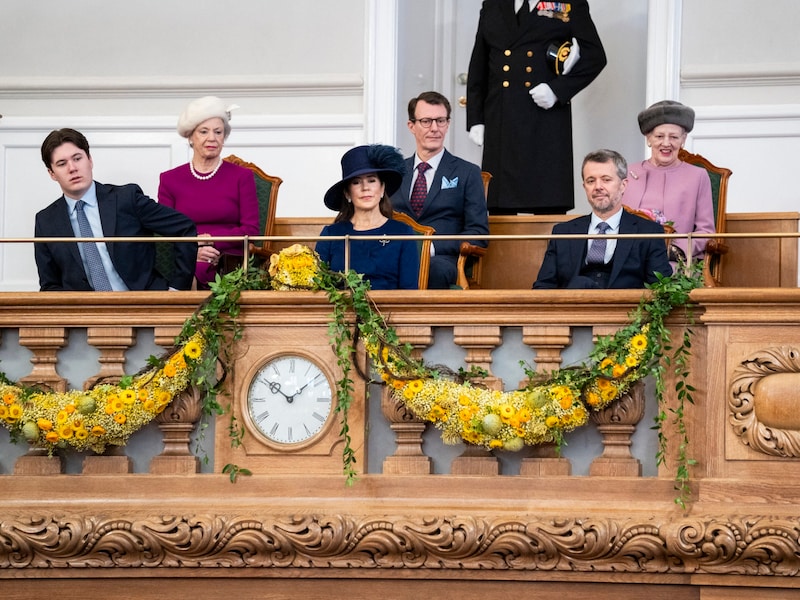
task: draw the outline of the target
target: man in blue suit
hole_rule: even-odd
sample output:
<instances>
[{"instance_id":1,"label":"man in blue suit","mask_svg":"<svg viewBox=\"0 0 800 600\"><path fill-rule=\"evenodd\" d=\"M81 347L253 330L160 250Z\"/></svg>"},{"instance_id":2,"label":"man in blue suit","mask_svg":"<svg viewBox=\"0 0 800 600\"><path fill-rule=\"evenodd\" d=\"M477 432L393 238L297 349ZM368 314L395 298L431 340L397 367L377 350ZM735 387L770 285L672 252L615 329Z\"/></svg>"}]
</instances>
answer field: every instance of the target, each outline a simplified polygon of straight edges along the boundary
<instances>
[{"instance_id":1,"label":"man in blue suit","mask_svg":"<svg viewBox=\"0 0 800 600\"><path fill-rule=\"evenodd\" d=\"M627 182L627 163L620 154L611 150L599 150L586 155L582 167L583 186L593 213L554 226L544 259L533 288L561 288L582 289L603 288L643 288L645 284L657 282L656 272L668 277L672 273L664 240L660 238L634 238L602 239L559 239L558 235L582 234L664 234L662 225L623 210L622 198Z\"/></svg>"},{"instance_id":2,"label":"man in blue suit","mask_svg":"<svg viewBox=\"0 0 800 600\"><path fill-rule=\"evenodd\" d=\"M444 141L450 122L451 106L447 98L437 92L428 91L410 100L408 106L408 126L416 141L416 154L406 160L406 172L399 190L392 198L393 210L405 213L423 225L432 226L438 235L465 235L463 239L433 241L428 289L447 289L456 283L459 251L462 240L485 248L486 240L470 240L468 235L485 235L489 233L487 208L480 168L449 153L444 147Z\"/></svg>"},{"instance_id":3,"label":"man in blue suit","mask_svg":"<svg viewBox=\"0 0 800 600\"><path fill-rule=\"evenodd\" d=\"M188 217L145 196L137 184L118 186L96 183L93 179L93 164L87 139L76 130L66 128L51 132L42 144L41 155L52 179L60 185L64 195L35 215L35 237L150 237L156 234L167 237L196 237L196 227ZM155 245L151 243L127 242L84 242L80 244L67 242L35 242L34 249L41 290L86 291L109 291L190 289L194 275L197 249L196 242L182 242L174 244L174 263L168 278L155 270Z\"/></svg>"}]
</instances>

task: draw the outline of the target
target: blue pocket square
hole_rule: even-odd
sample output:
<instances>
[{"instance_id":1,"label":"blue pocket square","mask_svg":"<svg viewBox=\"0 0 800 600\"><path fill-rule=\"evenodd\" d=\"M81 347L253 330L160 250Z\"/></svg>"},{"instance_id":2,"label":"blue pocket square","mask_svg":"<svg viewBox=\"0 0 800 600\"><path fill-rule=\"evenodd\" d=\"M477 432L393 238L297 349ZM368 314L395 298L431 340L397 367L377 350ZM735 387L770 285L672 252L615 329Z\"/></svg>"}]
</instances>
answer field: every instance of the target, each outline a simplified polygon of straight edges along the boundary
<instances>
[{"instance_id":1,"label":"blue pocket square","mask_svg":"<svg viewBox=\"0 0 800 600\"><path fill-rule=\"evenodd\" d=\"M456 188L458 184L458 177L454 177L452 180L448 180L445 176L442 179L442 188L443 190L447 189Z\"/></svg>"}]
</instances>

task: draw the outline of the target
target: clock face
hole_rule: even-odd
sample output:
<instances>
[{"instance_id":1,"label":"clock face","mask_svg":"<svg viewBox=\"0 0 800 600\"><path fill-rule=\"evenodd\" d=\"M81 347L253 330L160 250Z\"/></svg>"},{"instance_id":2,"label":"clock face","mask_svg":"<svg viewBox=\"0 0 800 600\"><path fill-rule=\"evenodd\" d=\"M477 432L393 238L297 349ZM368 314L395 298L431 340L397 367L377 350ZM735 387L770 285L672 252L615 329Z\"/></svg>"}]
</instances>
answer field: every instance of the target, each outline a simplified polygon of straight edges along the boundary
<instances>
[{"instance_id":1,"label":"clock face","mask_svg":"<svg viewBox=\"0 0 800 600\"><path fill-rule=\"evenodd\" d=\"M332 390L330 382L318 365L309 359L298 355L284 355L269 361L259 369L250 384L247 397L247 406L250 420L257 430L268 440L281 445L299 444L310 440L322 431L332 411Z\"/></svg>"}]
</instances>

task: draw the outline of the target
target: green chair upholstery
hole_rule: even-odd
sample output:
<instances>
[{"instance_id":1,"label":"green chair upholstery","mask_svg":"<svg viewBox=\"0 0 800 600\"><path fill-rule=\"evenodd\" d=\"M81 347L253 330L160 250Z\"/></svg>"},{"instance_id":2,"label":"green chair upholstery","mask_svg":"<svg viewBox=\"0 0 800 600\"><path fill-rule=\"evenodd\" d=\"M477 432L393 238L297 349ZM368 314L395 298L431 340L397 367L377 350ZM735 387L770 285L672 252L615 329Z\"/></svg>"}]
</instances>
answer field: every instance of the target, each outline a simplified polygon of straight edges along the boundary
<instances>
[{"instance_id":1,"label":"green chair upholstery","mask_svg":"<svg viewBox=\"0 0 800 600\"><path fill-rule=\"evenodd\" d=\"M422 239L417 243L420 254L420 264L418 284L418 288L422 290L427 289L430 266L430 261L431 239ZM421 224L408 215L404 213L393 211L392 218L408 225L420 236L432 236L435 232L435 228Z\"/></svg>"},{"instance_id":2,"label":"green chair upholstery","mask_svg":"<svg viewBox=\"0 0 800 600\"><path fill-rule=\"evenodd\" d=\"M711 184L715 221L715 228L718 233L726 233L726 205L728 181L733 172L729 169L717 166L701 155L691 153L682 148L679 153L679 159L690 164L704 168L708 174ZM722 238L713 238L708 240L705 254L703 275L705 287L716 287L721 285L722 281L723 256L730 250Z\"/></svg>"},{"instance_id":3,"label":"green chair upholstery","mask_svg":"<svg viewBox=\"0 0 800 600\"><path fill-rule=\"evenodd\" d=\"M269 175L256 165L245 161L235 155L230 155L224 158L225 161L248 169L253 172L255 180L259 206L259 216L260 230L265 237L273 235L278 192L283 180L279 177ZM250 254L267 261L274 252L268 240L258 244L250 243L249 250Z\"/></svg>"}]
</instances>

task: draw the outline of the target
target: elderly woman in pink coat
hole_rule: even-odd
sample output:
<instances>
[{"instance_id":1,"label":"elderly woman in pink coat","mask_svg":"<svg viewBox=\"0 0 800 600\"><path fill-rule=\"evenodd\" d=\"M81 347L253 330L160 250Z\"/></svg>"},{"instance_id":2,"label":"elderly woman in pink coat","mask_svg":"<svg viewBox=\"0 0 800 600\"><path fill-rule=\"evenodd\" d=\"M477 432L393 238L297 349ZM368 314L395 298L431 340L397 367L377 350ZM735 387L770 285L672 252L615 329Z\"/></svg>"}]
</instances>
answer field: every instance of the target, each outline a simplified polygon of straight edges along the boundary
<instances>
[{"instance_id":1,"label":"elderly woman in pink coat","mask_svg":"<svg viewBox=\"0 0 800 600\"><path fill-rule=\"evenodd\" d=\"M640 129L651 149L651 156L644 161L630 165L627 187L623 197L623 203L631 208L648 211L660 224L671 223L676 233L715 233L715 223L710 179L705 169L679 161L678 154L694 124L694 110L678 102L666 100L652 105L637 115ZM669 253L672 262L687 258L688 244L687 239L676 239L671 241ZM708 239L693 239L692 255L694 259L702 259Z\"/></svg>"}]
</instances>

